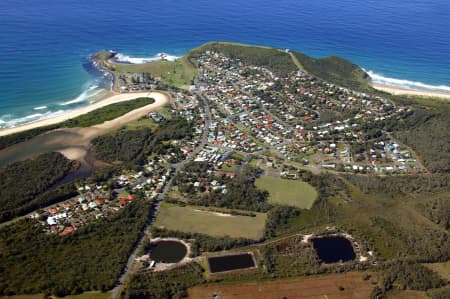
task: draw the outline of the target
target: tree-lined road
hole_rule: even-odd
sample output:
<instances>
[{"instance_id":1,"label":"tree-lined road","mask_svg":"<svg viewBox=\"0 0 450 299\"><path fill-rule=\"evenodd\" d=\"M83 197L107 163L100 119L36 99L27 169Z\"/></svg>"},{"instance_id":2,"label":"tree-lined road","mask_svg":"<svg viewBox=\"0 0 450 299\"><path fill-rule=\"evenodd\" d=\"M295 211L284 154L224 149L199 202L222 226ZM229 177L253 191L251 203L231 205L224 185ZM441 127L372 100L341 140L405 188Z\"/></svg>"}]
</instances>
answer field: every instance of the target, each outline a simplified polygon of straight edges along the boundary
<instances>
[{"instance_id":1,"label":"tree-lined road","mask_svg":"<svg viewBox=\"0 0 450 299\"><path fill-rule=\"evenodd\" d=\"M174 170L170 178L167 182L158 198L157 202L151 207L152 209L147 223L140 238L133 249L132 253L129 257L127 263L123 272L119 279L119 281L112 291L111 298L114 299L118 298L121 288L129 275L131 274L133 265L137 256L137 251L143 245L145 238L149 233L152 224L155 218L160 206L167 194L172 184L174 178L180 170L182 170L186 164L190 162L207 144L208 133L211 122L211 115L208 101L199 91L197 94L202 106L204 107L205 113L205 124L199 145L195 147L188 157L184 160L178 163L172 165Z\"/></svg>"}]
</instances>

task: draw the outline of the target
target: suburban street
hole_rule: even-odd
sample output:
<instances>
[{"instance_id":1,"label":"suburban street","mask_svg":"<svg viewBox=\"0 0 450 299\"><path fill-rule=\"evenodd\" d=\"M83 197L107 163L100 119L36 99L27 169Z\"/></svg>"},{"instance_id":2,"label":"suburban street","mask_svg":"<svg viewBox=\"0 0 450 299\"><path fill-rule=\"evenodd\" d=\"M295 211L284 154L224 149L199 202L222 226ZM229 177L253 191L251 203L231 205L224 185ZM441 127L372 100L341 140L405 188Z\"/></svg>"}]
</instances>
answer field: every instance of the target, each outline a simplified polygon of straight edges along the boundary
<instances>
[{"instance_id":1,"label":"suburban street","mask_svg":"<svg viewBox=\"0 0 450 299\"><path fill-rule=\"evenodd\" d=\"M132 267L134 262L137 257L137 251L144 243L146 236L148 236L151 226L156 216L160 206L170 188L174 178L180 170L182 170L186 164L190 162L207 144L208 132L211 122L211 115L208 101L200 92L196 92L200 101L200 105L204 107L205 113L205 124L200 144L196 146L186 159L178 163L172 165L174 170L170 178L164 187L163 190L159 196L157 201L151 208L152 210L146 225L130 256L129 257L125 268L121 276L120 276L118 284L114 287L111 294L111 299L117 299L122 286L132 271Z\"/></svg>"}]
</instances>

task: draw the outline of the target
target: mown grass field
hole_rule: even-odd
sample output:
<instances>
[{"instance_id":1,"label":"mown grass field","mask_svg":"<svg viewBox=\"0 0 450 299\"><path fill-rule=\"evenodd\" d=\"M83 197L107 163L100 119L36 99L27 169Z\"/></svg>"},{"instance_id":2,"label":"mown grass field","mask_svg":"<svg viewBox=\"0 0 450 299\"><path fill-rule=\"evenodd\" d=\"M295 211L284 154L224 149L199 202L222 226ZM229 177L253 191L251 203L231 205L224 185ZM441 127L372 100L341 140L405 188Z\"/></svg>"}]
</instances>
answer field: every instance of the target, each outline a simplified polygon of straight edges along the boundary
<instances>
[{"instance_id":1,"label":"mown grass field","mask_svg":"<svg viewBox=\"0 0 450 299\"><path fill-rule=\"evenodd\" d=\"M193 233L200 233L218 237L227 236L235 238L245 238L257 240L262 238L264 233L266 217L266 213L254 213L256 217L236 215L221 215L221 214L203 207L191 206L181 206L167 203L163 203L159 209L156 221L154 225L157 227L164 227L165 229ZM231 211L224 209L220 209L221 212L226 213Z\"/></svg>"},{"instance_id":2,"label":"mown grass field","mask_svg":"<svg viewBox=\"0 0 450 299\"><path fill-rule=\"evenodd\" d=\"M318 194L314 187L307 183L299 180L292 180L282 179L278 177L262 176L256 180L256 186L260 189L269 191L269 203L292 206L304 209L310 209L317 198Z\"/></svg>"},{"instance_id":3,"label":"mown grass field","mask_svg":"<svg viewBox=\"0 0 450 299\"><path fill-rule=\"evenodd\" d=\"M200 299L213 298L215 293L222 299L249 299L272 298L330 298L338 299L343 298L364 299L369 298L374 285L371 283L376 281L376 277L368 280L363 279L364 273L359 272L351 272L349 273L295 278L261 282L246 283L226 284L212 284L204 286L198 286L188 289L188 299Z\"/></svg>"}]
</instances>

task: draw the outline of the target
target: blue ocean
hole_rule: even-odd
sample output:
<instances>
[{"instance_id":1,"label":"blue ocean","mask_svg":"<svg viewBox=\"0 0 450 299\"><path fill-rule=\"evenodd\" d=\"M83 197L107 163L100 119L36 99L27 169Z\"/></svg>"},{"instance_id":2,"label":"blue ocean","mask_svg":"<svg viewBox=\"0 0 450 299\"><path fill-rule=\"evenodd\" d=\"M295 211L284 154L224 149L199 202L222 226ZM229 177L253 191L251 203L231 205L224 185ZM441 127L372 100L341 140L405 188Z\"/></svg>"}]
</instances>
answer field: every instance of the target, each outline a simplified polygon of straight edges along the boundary
<instances>
[{"instance_id":1,"label":"blue ocean","mask_svg":"<svg viewBox=\"0 0 450 299\"><path fill-rule=\"evenodd\" d=\"M365 1L347 0L267 0L263 1L251 0L242 1L234 0L161 0L157 1L139 0L0 0L0 127L8 127L56 114L88 103L106 88L105 83L88 64L89 55L99 50L114 50L122 53L126 59L151 58L161 52L179 56L207 41L220 40L272 46L297 50L316 57L339 55L358 64L371 73L375 81L400 86L450 92L450 0L369 0Z\"/></svg>"}]
</instances>

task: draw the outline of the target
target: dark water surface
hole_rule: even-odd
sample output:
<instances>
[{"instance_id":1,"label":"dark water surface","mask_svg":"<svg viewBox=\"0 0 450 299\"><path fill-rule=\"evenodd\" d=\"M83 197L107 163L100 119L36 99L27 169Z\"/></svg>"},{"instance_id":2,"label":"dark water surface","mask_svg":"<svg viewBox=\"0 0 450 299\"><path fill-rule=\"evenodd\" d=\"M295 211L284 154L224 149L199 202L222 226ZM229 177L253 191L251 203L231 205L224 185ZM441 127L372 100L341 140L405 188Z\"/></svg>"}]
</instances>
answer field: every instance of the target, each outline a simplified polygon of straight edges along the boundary
<instances>
[{"instance_id":1,"label":"dark water surface","mask_svg":"<svg viewBox=\"0 0 450 299\"><path fill-rule=\"evenodd\" d=\"M183 243L176 241L159 241L151 244L149 249L150 251L150 259L157 262L166 263L176 263L182 260L186 256L187 252L187 248Z\"/></svg>"},{"instance_id":2,"label":"dark water surface","mask_svg":"<svg viewBox=\"0 0 450 299\"><path fill-rule=\"evenodd\" d=\"M316 251L318 256L322 262L327 263L333 263L341 261L344 262L354 260L356 256L350 241L343 237L336 237L324 237L316 238L312 239L313 246Z\"/></svg>"},{"instance_id":3,"label":"dark water surface","mask_svg":"<svg viewBox=\"0 0 450 299\"><path fill-rule=\"evenodd\" d=\"M255 263L252 255L248 253L243 254L231 255L224 256L210 257L208 259L209 268L211 273L222 272L234 270L250 268L255 267Z\"/></svg>"},{"instance_id":4,"label":"dark water surface","mask_svg":"<svg viewBox=\"0 0 450 299\"><path fill-rule=\"evenodd\" d=\"M0 6L0 104L0 127L11 126L59 113L88 103L90 97L97 93L103 85L86 63L87 56L101 49L112 49L131 57L154 57L159 51L181 56L190 49L208 41L221 40L263 45L298 50L314 56L338 55L349 59L365 68L383 76L413 81L413 85L403 80L398 85L421 87L417 83L421 82L435 86L442 85L450 90L450 0L369 0L365 1L347 0L298 1L294 0L241 1L237 0L176 0L127 0L0 0Z\"/></svg>"}]
</instances>

